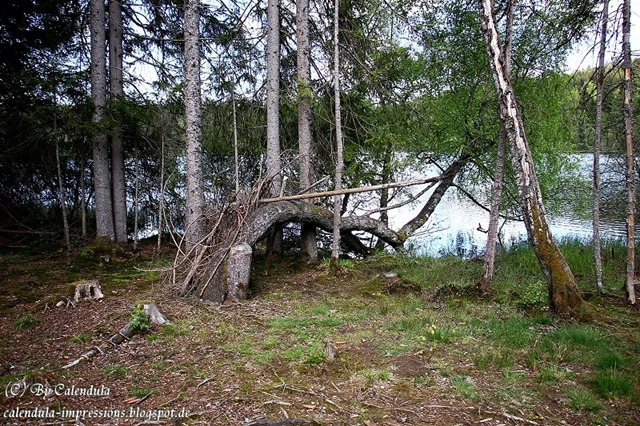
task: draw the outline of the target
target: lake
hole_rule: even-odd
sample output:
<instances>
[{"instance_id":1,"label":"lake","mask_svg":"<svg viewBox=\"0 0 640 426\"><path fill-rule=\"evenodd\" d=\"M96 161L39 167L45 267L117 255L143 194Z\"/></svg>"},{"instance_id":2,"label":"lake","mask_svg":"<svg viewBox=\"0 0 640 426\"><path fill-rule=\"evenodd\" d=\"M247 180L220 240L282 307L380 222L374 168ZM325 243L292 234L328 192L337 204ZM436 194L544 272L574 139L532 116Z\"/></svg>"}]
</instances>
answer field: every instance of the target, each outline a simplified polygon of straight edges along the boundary
<instances>
[{"instance_id":1,"label":"lake","mask_svg":"<svg viewBox=\"0 0 640 426\"><path fill-rule=\"evenodd\" d=\"M486 246L487 235L477 228L487 229L489 221L489 213L465 197L461 196L456 188L451 188L445 195L426 225L405 244L419 255L438 256L451 253L464 257L471 257L482 253ZM624 239L626 235L626 197L624 185L624 176L612 170L624 170L614 157L603 156L601 160L602 170L601 188L602 194L601 239ZM592 223L590 217L585 217L591 212L573 206L569 206L560 213L554 211L547 216L552 234L555 240L569 237L589 241L592 237ZM520 221L507 221L501 228L502 241L509 247L527 239L525 225ZM389 212L390 227L398 229L418 213L429 194L422 197L422 203ZM578 161L581 177L592 179L592 154L576 154L571 157ZM417 193L421 187L411 188L412 193ZM571 191L572 187L565 190Z\"/></svg>"}]
</instances>

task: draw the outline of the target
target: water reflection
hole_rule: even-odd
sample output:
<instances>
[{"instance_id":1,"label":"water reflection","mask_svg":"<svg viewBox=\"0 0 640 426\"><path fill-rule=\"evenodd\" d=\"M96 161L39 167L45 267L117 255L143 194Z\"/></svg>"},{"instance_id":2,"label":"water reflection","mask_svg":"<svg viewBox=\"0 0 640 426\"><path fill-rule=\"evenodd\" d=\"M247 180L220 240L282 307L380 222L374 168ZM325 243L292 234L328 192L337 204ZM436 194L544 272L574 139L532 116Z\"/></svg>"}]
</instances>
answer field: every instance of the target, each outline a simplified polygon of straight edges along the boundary
<instances>
[{"instance_id":1,"label":"water reflection","mask_svg":"<svg viewBox=\"0 0 640 426\"><path fill-rule=\"evenodd\" d=\"M407 247L420 255L437 256L452 254L467 258L481 254L485 249L487 237L484 231L488 226L489 218L488 212L466 198L458 196L453 189L446 193L429 221L421 232L408 240ZM626 237L626 199L624 181L624 175L612 171L614 167L618 170L616 158L605 157L602 162L601 239L622 239ZM567 205L559 211L548 215L549 226L554 239L573 238L588 241L592 238L592 224L590 216L590 201ZM501 240L507 248L526 240L526 229L521 221L501 221ZM394 212L390 217L390 226L397 230L419 211L421 204L414 207ZM581 166L582 178L591 179L592 156L588 154L581 154L576 156ZM568 196L575 188L565 188ZM640 237L639 231L635 238ZM588 192L585 197L591 197ZM417 192L420 188L413 188Z\"/></svg>"}]
</instances>

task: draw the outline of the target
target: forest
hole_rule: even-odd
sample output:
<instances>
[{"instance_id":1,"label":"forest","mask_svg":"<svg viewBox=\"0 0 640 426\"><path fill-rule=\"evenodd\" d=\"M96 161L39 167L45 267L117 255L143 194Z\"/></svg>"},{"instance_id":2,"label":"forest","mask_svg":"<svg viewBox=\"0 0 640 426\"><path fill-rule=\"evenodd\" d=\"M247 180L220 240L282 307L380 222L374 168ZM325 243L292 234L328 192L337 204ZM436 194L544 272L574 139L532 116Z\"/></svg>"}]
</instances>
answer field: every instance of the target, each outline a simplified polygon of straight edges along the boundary
<instances>
[{"instance_id":1,"label":"forest","mask_svg":"<svg viewBox=\"0 0 640 426\"><path fill-rule=\"evenodd\" d=\"M631 0L439 0L264 0L214 2L207 0L30 0L4 2L0 8L0 264L7 273L1 282L0 379L8 408L40 407L32 387L45 382L106 384L116 393L100 403L117 414L113 424L133 424L145 416L129 409L147 409L147 421L247 425L324 424L633 424L638 423L640 349L635 215L639 175L636 158L639 59L633 45ZM486 244L464 259L447 252L437 259L416 253L415 245L438 230L431 219L451 193L487 212ZM567 210L588 220L593 229L586 241L553 238L549 218ZM507 243L501 230L507 222L523 222L527 240ZM63 396L57 405L95 409L89 399ZM624 229L625 238L612 239L600 227L606 220ZM98 286L87 291L101 300L79 301L82 285ZM411 205L412 216L399 224L394 212ZM164 415L166 408L187 407L191 414ZM10 418L35 418L34 412L7 412ZM588 171L576 158L589 156Z\"/></svg>"}]
</instances>

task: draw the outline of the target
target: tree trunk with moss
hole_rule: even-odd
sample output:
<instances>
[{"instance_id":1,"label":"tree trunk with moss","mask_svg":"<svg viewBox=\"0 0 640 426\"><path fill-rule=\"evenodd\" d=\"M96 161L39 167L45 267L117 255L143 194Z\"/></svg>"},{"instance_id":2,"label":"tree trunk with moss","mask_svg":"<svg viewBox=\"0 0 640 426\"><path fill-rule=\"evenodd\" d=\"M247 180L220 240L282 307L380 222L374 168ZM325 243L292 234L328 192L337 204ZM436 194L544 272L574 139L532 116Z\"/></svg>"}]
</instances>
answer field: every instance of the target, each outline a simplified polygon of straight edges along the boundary
<instances>
[{"instance_id":1,"label":"tree trunk with moss","mask_svg":"<svg viewBox=\"0 0 640 426\"><path fill-rule=\"evenodd\" d=\"M508 76L500 46L491 0L478 0L481 23L493 78L498 98L500 116L510 145L512 162L517 176L521 206L529 241L535 252L548 285L550 307L560 316L572 316L581 308L582 300L575 279L564 257L553 240L546 220L540 187L535 174L533 158L530 151L513 89Z\"/></svg>"}]
</instances>

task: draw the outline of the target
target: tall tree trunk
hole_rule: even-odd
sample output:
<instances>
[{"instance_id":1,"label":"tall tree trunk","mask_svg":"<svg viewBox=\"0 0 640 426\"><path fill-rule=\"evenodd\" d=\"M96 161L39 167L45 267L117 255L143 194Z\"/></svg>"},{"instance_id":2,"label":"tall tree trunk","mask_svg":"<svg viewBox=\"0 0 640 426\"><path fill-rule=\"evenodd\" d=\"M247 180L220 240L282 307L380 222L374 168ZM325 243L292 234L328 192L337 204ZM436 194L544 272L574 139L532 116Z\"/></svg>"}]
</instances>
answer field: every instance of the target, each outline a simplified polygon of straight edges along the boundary
<instances>
[{"instance_id":1,"label":"tall tree trunk","mask_svg":"<svg viewBox=\"0 0 640 426\"><path fill-rule=\"evenodd\" d=\"M91 96L94 109L92 121L96 128L93 138L93 165L95 194L96 238L107 238L114 241L115 235L112 210L111 178L110 169L110 157L108 139L103 129L105 116L106 98L106 66L105 7L104 0L90 0L90 6L91 16L90 21L91 43Z\"/></svg>"},{"instance_id":2,"label":"tall tree trunk","mask_svg":"<svg viewBox=\"0 0 640 426\"><path fill-rule=\"evenodd\" d=\"M127 242L126 218L127 220L126 197L125 168L124 162L123 143L122 122L119 108L117 108L111 130L111 161L112 183L113 210L115 237L116 241L123 244ZM122 14L120 0L109 0L109 81L111 102L116 104L123 94L123 41Z\"/></svg>"},{"instance_id":3,"label":"tall tree trunk","mask_svg":"<svg viewBox=\"0 0 640 426\"><path fill-rule=\"evenodd\" d=\"M233 135L234 157L234 173L235 189L237 195L240 191L239 174L239 161L238 142L237 119L235 93L232 93L232 105Z\"/></svg>"},{"instance_id":4,"label":"tall tree trunk","mask_svg":"<svg viewBox=\"0 0 640 426\"><path fill-rule=\"evenodd\" d=\"M59 197L60 205L62 214L63 224L63 228L65 240L67 251L71 251L71 246L69 228L66 210L65 191L62 175L62 170L59 149L58 137L56 128L57 124L54 117L54 131L55 145L56 159Z\"/></svg>"},{"instance_id":5,"label":"tall tree trunk","mask_svg":"<svg viewBox=\"0 0 640 426\"><path fill-rule=\"evenodd\" d=\"M339 0L334 0L334 86L335 110L336 159L335 180L335 190L340 190L342 187L342 179L344 163L343 156L343 138L341 120L340 76L340 60L339 37ZM342 195L335 195L334 200L333 225L333 233L332 250L330 262L330 268L333 273L337 273L340 250L340 231L342 200Z\"/></svg>"},{"instance_id":6,"label":"tall tree trunk","mask_svg":"<svg viewBox=\"0 0 640 426\"><path fill-rule=\"evenodd\" d=\"M635 162L633 136L632 97L632 69L630 39L630 0L623 0L623 57L624 79L624 110L626 153L626 161L627 165L626 172L627 204L628 205L627 220L627 256L626 279L626 287L629 304L636 305L635 282L635 180L634 166Z\"/></svg>"},{"instance_id":7,"label":"tall tree trunk","mask_svg":"<svg viewBox=\"0 0 640 426\"><path fill-rule=\"evenodd\" d=\"M510 145L512 162L517 176L521 206L530 244L535 251L548 287L551 308L560 316L574 316L583 303L573 275L565 259L552 238L545 216L545 212L540 189L535 173L533 159L530 152L517 102L506 71L504 59L499 46L499 40L491 0L478 0L480 18L490 65L499 103L500 116L505 128Z\"/></svg>"},{"instance_id":8,"label":"tall tree trunk","mask_svg":"<svg viewBox=\"0 0 640 426\"><path fill-rule=\"evenodd\" d=\"M185 226L185 249L189 252L198 244L204 233L204 198L202 160L201 86L200 73L200 51L199 28L200 15L199 8L200 0L186 0L184 6L184 13L185 41L184 46L185 54L185 110L186 132L186 172L187 192Z\"/></svg>"},{"instance_id":9,"label":"tall tree trunk","mask_svg":"<svg viewBox=\"0 0 640 426\"><path fill-rule=\"evenodd\" d=\"M86 192L85 159L84 151L81 155L80 168L80 190L81 198L80 202L81 216L81 236L84 242L87 238L87 201Z\"/></svg>"},{"instance_id":10,"label":"tall tree trunk","mask_svg":"<svg viewBox=\"0 0 640 426\"><path fill-rule=\"evenodd\" d=\"M498 226L500 207L504 176L504 167L506 144L506 131L502 122L500 123L499 137L490 209L490 215L487 236L487 242L484 261L484 270L481 285L486 291L491 288L494 273L495 257L498 235ZM505 32L503 51L506 75L510 78L511 72L512 42L513 12L513 4L516 0L507 0Z\"/></svg>"},{"instance_id":11,"label":"tall tree trunk","mask_svg":"<svg viewBox=\"0 0 640 426\"><path fill-rule=\"evenodd\" d=\"M271 182L271 196L280 195L282 183L280 172L281 168L279 130L279 93L280 87L279 83L280 47L280 31L279 0L268 0L267 9L267 30L266 75L267 97L266 102L267 124L267 171L266 176ZM269 242L269 253L278 255L282 253L282 242L283 238L282 229L278 227Z\"/></svg>"},{"instance_id":12,"label":"tall tree trunk","mask_svg":"<svg viewBox=\"0 0 640 426\"><path fill-rule=\"evenodd\" d=\"M161 251L162 235L163 226L164 204L165 182L165 135L164 130L160 136L161 140L160 165L160 182L158 208L157 245L156 250L156 254L160 255ZM163 122L166 118L166 111L163 111L162 114Z\"/></svg>"},{"instance_id":13,"label":"tall tree trunk","mask_svg":"<svg viewBox=\"0 0 640 426\"><path fill-rule=\"evenodd\" d=\"M601 18L601 37L598 58L596 83L597 87L597 96L595 126L595 133L593 157L593 172L592 217L594 258L596 273L596 281L598 292L603 293L602 263L600 233L600 155L602 135L602 116L604 92L605 64L605 57L607 34L608 16L609 0L604 0Z\"/></svg>"},{"instance_id":14,"label":"tall tree trunk","mask_svg":"<svg viewBox=\"0 0 640 426\"><path fill-rule=\"evenodd\" d=\"M298 98L298 131L299 153L300 185L301 190L309 187L312 183L312 148L311 125L311 98L309 30L309 0L296 0L297 49ZM308 224L301 224L301 253L304 259L314 264L318 261L316 228Z\"/></svg>"}]
</instances>

